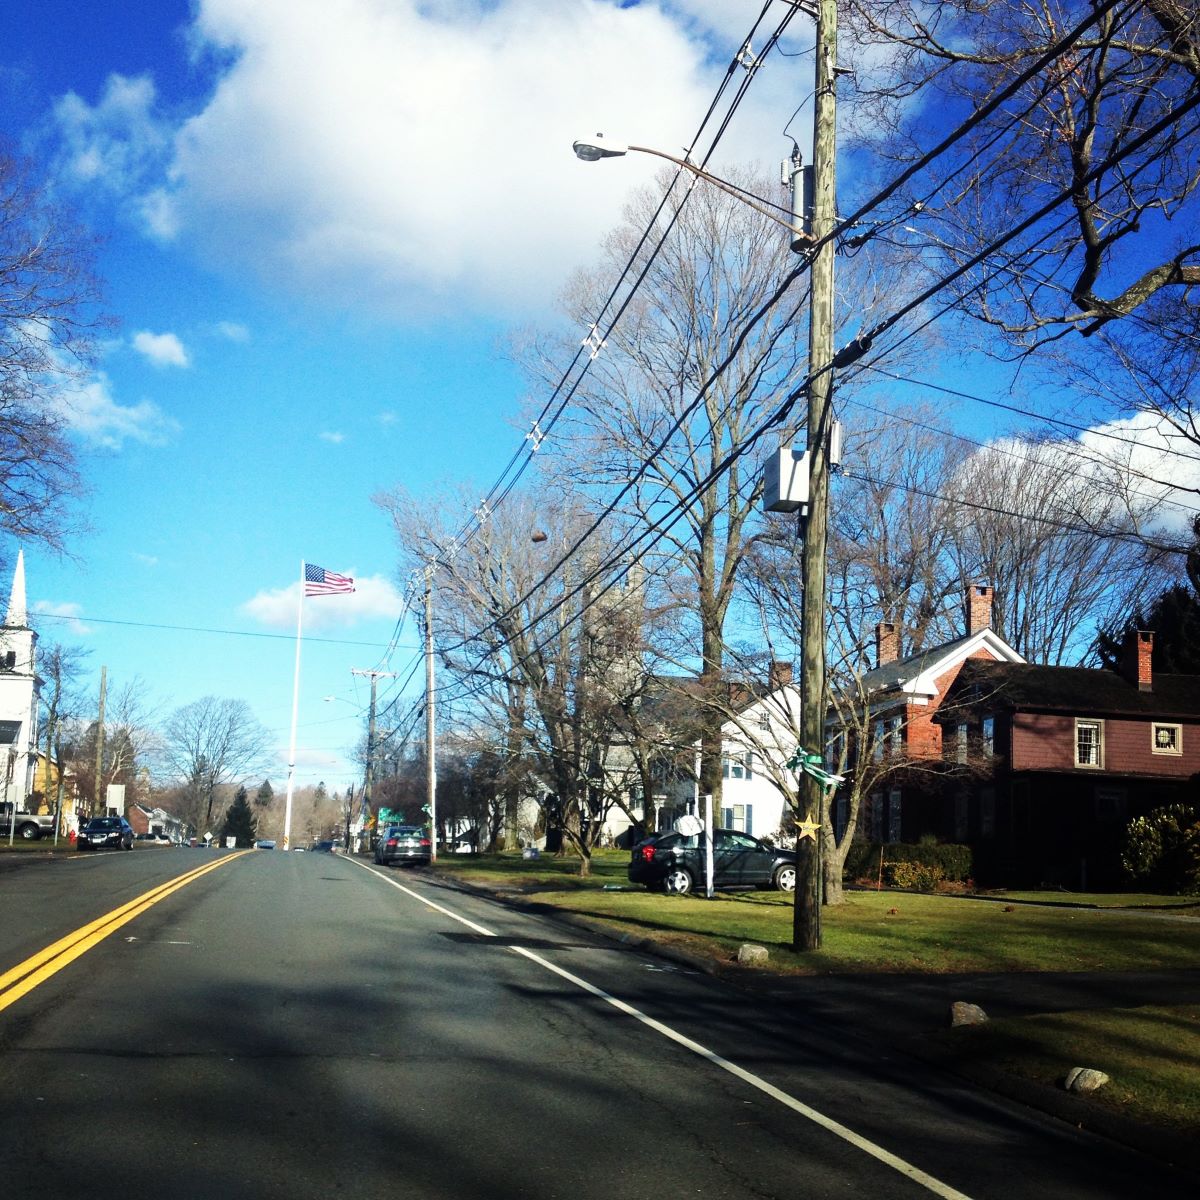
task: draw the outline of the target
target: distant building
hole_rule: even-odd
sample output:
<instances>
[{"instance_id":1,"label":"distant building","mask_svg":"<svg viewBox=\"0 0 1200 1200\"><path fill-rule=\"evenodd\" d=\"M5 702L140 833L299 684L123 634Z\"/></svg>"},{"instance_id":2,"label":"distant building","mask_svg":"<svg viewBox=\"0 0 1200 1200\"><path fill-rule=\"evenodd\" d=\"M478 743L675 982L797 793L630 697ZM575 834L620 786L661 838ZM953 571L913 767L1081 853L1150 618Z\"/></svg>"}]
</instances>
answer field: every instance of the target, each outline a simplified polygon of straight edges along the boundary
<instances>
[{"instance_id":1,"label":"distant building","mask_svg":"<svg viewBox=\"0 0 1200 1200\"><path fill-rule=\"evenodd\" d=\"M3 801L17 810L25 809L33 789L37 757L37 722L40 681L36 673L37 634L28 626L23 552L18 552L4 625L0 628L0 787Z\"/></svg>"}]
</instances>

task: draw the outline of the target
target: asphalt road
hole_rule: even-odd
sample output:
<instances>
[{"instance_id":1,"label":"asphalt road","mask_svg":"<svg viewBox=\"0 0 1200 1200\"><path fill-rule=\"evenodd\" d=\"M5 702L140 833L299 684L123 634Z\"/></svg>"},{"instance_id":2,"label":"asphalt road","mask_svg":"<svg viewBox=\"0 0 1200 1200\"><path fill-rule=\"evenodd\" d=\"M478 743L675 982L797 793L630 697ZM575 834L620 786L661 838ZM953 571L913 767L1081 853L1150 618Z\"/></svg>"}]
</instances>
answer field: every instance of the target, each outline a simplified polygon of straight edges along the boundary
<instances>
[{"instance_id":1,"label":"asphalt road","mask_svg":"<svg viewBox=\"0 0 1200 1200\"><path fill-rule=\"evenodd\" d=\"M0 866L0 1141L4 1156L3 1195L15 1198L448 1197L458 1200L833 1197L1071 1200L1195 1195L1195 1184L1145 1158L954 1082L933 1070L830 1034L803 1006L749 998L710 978L423 879L419 874L313 853L148 850ZM151 893L113 932L70 935ZM31 956L53 944L58 953L30 967Z\"/></svg>"}]
</instances>

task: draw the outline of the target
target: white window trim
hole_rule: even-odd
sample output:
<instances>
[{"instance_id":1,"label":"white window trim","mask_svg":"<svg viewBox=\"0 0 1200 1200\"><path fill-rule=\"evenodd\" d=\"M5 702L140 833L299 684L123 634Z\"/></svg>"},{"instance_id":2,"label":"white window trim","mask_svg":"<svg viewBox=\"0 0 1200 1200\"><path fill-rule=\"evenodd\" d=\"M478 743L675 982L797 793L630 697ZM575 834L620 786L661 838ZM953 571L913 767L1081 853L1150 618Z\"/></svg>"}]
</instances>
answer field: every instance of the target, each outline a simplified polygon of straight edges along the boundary
<instances>
[{"instance_id":1,"label":"white window trim","mask_svg":"<svg viewBox=\"0 0 1200 1200\"><path fill-rule=\"evenodd\" d=\"M1177 757L1182 756L1182 734L1183 728L1181 724L1169 722L1151 721L1151 750L1153 754ZM1175 730L1175 747L1160 747L1157 743L1157 731L1162 728Z\"/></svg>"},{"instance_id":2,"label":"white window trim","mask_svg":"<svg viewBox=\"0 0 1200 1200\"><path fill-rule=\"evenodd\" d=\"M1086 770L1104 770L1105 722L1101 719L1082 719L1076 718L1074 725L1074 759L1076 768ZM1079 756L1079 733L1081 726L1094 726L1097 731L1097 762L1091 763L1081 762Z\"/></svg>"}]
</instances>

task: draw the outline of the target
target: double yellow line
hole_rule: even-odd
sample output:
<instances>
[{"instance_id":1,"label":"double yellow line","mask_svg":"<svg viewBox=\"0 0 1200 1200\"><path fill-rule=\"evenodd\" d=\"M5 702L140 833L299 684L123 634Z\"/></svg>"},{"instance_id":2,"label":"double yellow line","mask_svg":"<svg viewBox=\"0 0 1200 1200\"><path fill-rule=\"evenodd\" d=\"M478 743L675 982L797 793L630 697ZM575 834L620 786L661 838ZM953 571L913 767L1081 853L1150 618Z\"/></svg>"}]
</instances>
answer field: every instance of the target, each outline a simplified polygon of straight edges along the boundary
<instances>
[{"instance_id":1,"label":"double yellow line","mask_svg":"<svg viewBox=\"0 0 1200 1200\"><path fill-rule=\"evenodd\" d=\"M243 850L204 865L156 887L75 931L32 956L0 976L0 1012L5 1009L113 933L163 899L205 875L250 852Z\"/></svg>"}]
</instances>

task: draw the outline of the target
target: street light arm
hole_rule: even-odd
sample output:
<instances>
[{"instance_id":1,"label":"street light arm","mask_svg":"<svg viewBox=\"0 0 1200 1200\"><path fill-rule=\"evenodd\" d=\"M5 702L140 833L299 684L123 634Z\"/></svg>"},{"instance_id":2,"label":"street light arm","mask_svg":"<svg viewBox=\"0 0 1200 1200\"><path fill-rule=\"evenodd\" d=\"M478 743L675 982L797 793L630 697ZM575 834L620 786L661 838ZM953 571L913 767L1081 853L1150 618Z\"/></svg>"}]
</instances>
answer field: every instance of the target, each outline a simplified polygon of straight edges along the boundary
<instances>
[{"instance_id":1,"label":"street light arm","mask_svg":"<svg viewBox=\"0 0 1200 1200\"><path fill-rule=\"evenodd\" d=\"M574 146L575 154L584 161L596 161L601 158L621 156L628 152L649 154L666 160L710 183L789 231L797 240L812 241L811 235L748 196L744 192L692 163L688 160L651 147L605 142L600 134L594 139L575 141Z\"/></svg>"}]
</instances>

